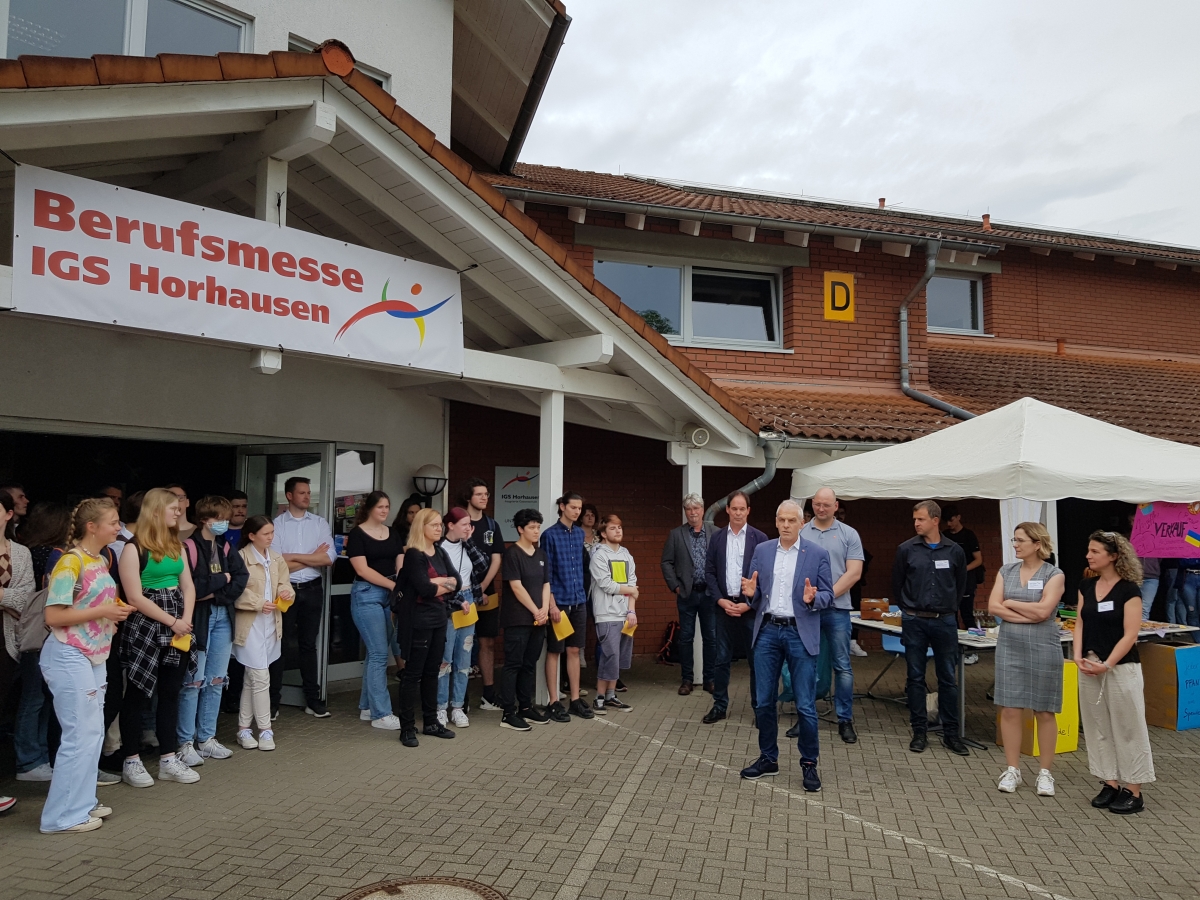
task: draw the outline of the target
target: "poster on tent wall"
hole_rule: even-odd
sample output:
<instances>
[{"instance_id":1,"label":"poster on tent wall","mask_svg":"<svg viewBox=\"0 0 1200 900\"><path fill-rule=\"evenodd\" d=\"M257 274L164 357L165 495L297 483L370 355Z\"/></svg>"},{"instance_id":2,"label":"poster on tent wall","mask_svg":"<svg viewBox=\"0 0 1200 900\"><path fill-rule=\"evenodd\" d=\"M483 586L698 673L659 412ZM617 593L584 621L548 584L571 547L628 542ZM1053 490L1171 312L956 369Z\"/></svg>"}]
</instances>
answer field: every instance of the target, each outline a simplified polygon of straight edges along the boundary
<instances>
[{"instance_id":1,"label":"poster on tent wall","mask_svg":"<svg viewBox=\"0 0 1200 900\"><path fill-rule=\"evenodd\" d=\"M464 362L460 275L450 270L250 218L22 164L16 170L14 229L13 299L16 311L70 320L401 366L462 375Z\"/></svg>"},{"instance_id":2,"label":"poster on tent wall","mask_svg":"<svg viewBox=\"0 0 1200 900\"><path fill-rule=\"evenodd\" d=\"M539 509L539 467L506 467L496 466L495 477L496 494L494 504L496 518L500 526L502 536L506 542L516 541L519 536L513 523L513 517L517 511L528 508Z\"/></svg>"},{"instance_id":3,"label":"poster on tent wall","mask_svg":"<svg viewBox=\"0 0 1200 900\"><path fill-rule=\"evenodd\" d=\"M1188 504L1156 502L1139 506L1135 515L1131 541L1138 555L1145 558L1200 558L1200 502Z\"/></svg>"}]
</instances>

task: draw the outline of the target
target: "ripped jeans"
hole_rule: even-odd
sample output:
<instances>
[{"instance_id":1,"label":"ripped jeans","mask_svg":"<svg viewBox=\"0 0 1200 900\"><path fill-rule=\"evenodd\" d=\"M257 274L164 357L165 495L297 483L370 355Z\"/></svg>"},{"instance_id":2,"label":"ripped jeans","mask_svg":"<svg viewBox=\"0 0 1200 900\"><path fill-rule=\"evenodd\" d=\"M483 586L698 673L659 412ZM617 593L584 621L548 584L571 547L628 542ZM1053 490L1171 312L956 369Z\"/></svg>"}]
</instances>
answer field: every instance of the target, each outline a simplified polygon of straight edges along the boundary
<instances>
[{"instance_id":1,"label":"ripped jeans","mask_svg":"<svg viewBox=\"0 0 1200 900\"><path fill-rule=\"evenodd\" d=\"M53 696L55 711L63 732L55 761L53 776L39 825L43 831L60 831L88 821L91 811L97 804L97 769L104 738L103 710L107 676L104 661L96 665L78 649L66 645L52 635L43 643L38 666Z\"/></svg>"},{"instance_id":2,"label":"ripped jeans","mask_svg":"<svg viewBox=\"0 0 1200 900\"><path fill-rule=\"evenodd\" d=\"M197 652L197 681L184 683L179 696L178 740L180 744L190 741L200 744L215 736L222 697L227 677L232 645L232 632L229 609L215 604L210 611L206 650Z\"/></svg>"},{"instance_id":3,"label":"ripped jeans","mask_svg":"<svg viewBox=\"0 0 1200 900\"><path fill-rule=\"evenodd\" d=\"M463 628L454 628L452 623L448 623L447 637L438 679L437 704L438 710L446 710L448 706L454 709L461 709L465 706L476 624L472 624Z\"/></svg>"}]
</instances>

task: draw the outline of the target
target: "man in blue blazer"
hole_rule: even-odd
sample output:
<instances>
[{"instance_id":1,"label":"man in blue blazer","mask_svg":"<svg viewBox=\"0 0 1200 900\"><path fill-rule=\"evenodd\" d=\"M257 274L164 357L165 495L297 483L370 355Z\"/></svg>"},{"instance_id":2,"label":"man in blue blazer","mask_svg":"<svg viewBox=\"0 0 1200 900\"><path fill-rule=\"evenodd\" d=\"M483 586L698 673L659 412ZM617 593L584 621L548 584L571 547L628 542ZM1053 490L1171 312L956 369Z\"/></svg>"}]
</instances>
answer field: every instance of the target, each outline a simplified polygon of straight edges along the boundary
<instances>
[{"instance_id":1,"label":"man in blue blazer","mask_svg":"<svg viewBox=\"0 0 1200 900\"><path fill-rule=\"evenodd\" d=\"M777 691L784 661L788 663L800 721L799 748L804 790L814 792L822 789L817 770L819 751L818 721L815 704L817 662L820 646L820 611L832 606L834 598L829 554L820 545L799 538L803 512L795 501L785 500L777 509L776 524L780 538L762 543L755 551L742 591L754 610L753 642L757 689L756 715L759 733L760 757L740 773L743 778L752 779L778 774L777 717Z\"/></svg>"},{"instance_id":2,"label":"man in blue blazer","mask_svg":"<svg viewBox=\"0 0 1200 900\"><path fill-rule=\"evenodd\" d=\"M711 536L706 555L705 579L708 587L708 598L715 600L717 621L714 629L716 649L713 673L713 706L701 721L708 725L726 718L729 701L728 692L733 654L739 648L745 646L749 662L751 708L755 706L755 677L751 635L753 620L751 608L742 596L742 579L749 575L751 560L756 549L768 536L747 523L750 510L748 495L738 490L727 499L726 510L730 524Z\"/></svg>"}]
</instances>

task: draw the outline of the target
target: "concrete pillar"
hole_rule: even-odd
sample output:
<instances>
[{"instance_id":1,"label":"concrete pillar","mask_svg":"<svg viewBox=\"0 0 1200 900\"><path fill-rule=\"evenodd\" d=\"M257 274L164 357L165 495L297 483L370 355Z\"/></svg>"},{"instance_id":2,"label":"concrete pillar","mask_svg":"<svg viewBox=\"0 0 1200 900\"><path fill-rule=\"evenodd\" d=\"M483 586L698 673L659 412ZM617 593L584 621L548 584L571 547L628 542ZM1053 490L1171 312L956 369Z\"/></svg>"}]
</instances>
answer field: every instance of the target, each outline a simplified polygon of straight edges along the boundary
<instances>
[{"instance_id":1,"label":"concrete pillar","mask_svg":"<svg viewBox=\"0 0 1200 900\"><path fill-rule=\"evenodd\" d=\"M703 497L703 467L701 461L701 451L692 448L687 451L687 460L683 470L683 495L686 496L691 493L695 493ZM697 636L693 643L694 671L694 684L703 684L703 643L698 629Z\"/></svg>"},{"instance_id":2,"label":"concrete pillar","mask_svg":"<svg viewBox=\"0 0 1200 900\"><path fill-rule=\"evenodd\" d=\"M562 392L548 391L541 394L539 461L539 508L544 517L543 530L558 520L557 499L563 494L564 442L564 396ZM544 646L537 668L537 685L535 702L542 706L548 702L549 697L545 681L544 665L545 651ZM564 663L560 658L560 668Z\"/></svg>"},{"instance_id":3,"label":"concrete pillar","mask_svg":"<svg viewBox=\"0 0 1200 900\"><path fill-rule=\"evenodd\" d=\"M259 162L257 167L256 186L255 218L281 226L286 224L287 185L288 165L287 161L267 157Z\"/></svg>"}]
</instances>

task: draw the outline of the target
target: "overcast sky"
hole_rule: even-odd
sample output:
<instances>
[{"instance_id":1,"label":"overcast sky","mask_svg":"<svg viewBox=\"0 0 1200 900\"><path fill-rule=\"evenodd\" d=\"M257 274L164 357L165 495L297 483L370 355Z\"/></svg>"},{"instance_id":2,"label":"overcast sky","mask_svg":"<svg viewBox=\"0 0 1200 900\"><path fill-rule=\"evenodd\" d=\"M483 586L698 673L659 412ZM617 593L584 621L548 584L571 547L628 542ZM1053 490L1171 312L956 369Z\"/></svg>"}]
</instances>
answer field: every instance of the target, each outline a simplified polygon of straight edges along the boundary
<instances>
[{"instance_id":1,"label":"overcast sky","mask_svg":"<svg viewBox=\"0 0 1200 900\"><path fill-rule=\"evenodd\" d=\"M1131 2L1058 0L1031 2L731 2L712 0L577 0L567 3L573 22L521 157L523 161L616 173L621 172L873 203L886 196L888 205L1079 229L1200 247L1200 79L1195 42L1200 30L1200 3L1189 0Z\"/></svg>"}]
</instances>

